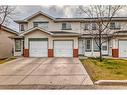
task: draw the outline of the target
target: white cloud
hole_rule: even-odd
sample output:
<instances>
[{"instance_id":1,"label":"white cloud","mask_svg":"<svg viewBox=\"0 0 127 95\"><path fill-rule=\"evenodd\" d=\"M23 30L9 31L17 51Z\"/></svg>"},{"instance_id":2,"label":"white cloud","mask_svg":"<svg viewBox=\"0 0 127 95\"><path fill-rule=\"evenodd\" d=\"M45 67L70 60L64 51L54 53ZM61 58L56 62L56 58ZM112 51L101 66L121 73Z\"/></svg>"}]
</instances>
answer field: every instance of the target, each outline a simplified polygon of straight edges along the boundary
<instances>
[{"instance_id":1,"label":"white cloud","mask_svg":"<svg viewBox=\"0 0 127 95\"><path fill-rule=\"evenodd\" d=\"M16 15L12 18L17 19L23 19L31 15L32 14L37 12L38 11L42 11L56 18L65 17L79 17L84 16L78 13L76 12L78 12L78 8L77 7L79 6L73 5L74 6L70 5L59 5L55 6L55 5L50 6L52 5L47 6L49 5L41 6L36 6L38 5L32 6L31 5L25 6L27 5L21 6L22 5L18 6L14 6L16 7L15 11ZM122 9L118 15L119 16L127 16L127 8L124 8L123 11ZM11 20L11 24L9 24L9 28L10 27L14 29L18 30L18 25L12 21Z\"/></svg>"}]
</instances>

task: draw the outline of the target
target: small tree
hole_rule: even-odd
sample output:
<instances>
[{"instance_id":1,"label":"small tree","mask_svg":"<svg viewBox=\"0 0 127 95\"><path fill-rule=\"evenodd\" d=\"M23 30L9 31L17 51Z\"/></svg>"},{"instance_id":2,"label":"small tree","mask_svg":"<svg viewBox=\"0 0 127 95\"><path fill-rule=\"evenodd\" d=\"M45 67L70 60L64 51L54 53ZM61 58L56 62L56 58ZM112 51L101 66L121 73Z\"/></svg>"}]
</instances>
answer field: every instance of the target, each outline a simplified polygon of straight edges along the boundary
<instances>
[{"instance_id":1,"label":"small tree","mask_svg":"<svg viewBox=\"0 0 127 95\"><path fill-rule=\"evenodd\" d=\"M81 14L85 14L85 18L87 16L89 18L93 18L88 21L90 23L94 23L92 22L96 23L96 30L89 29L91 30L87 31L90 32L87 34L90 34L93 38L96 44L99 49L100 54L99 59L100 57L100 61L102 61L102 44L110 40L113 35L112 31L109 29L109 25L112 20L113 17L116 16L117 12L123 7L119 5L112 5L114 6L110 5L92 5L88 6L85 6L87 7L81 6L79 6L80 12Z\"/></svg>"},{"instance_id":2,"label":"small tree","mask_svg":"<svg viewBox=\"0 0 127 95\"><path fill-rule=\"evenodd\" d=\"M14 10L16 8L9 6L5 5L1 5L3 6L0 6L0 29L1 31L1 26L6 22L8 21L8 18L11 18Z\"/></svg>"}]
</instances>

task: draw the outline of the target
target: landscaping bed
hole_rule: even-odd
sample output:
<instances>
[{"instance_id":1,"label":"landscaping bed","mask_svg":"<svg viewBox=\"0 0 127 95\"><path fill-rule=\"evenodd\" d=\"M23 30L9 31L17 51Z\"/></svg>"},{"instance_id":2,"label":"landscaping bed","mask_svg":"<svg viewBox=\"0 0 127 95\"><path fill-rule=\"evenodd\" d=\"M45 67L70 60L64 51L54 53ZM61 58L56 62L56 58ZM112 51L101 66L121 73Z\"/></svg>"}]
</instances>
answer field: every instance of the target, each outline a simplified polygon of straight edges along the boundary
<instances>
[{"instance_id":1,"label":"landscaping bed","mask_svg":"<svg viewBox=\"0 0 127 95\"><path fill-rule=\"evenodd\" d=\"M2 64L9 61L16 59L15 57L9 57L11 58L1 59L0 60L0 64Z\"/></svg>"},{"instance_id":2,"label":"landscaping bed","mask_svg":"<svg viewBox=\"0 0 127 95\"><path fill-rule=\"evenodd\" d=\"M102 80L127 80L127 60L121 59L112 59L106 58L102 61L104 62L99 62L99 59L97 58L88 58L86 59L80 59L82 63L85 67L90 76L93 81Z\"/></svg>"}]
</instances>

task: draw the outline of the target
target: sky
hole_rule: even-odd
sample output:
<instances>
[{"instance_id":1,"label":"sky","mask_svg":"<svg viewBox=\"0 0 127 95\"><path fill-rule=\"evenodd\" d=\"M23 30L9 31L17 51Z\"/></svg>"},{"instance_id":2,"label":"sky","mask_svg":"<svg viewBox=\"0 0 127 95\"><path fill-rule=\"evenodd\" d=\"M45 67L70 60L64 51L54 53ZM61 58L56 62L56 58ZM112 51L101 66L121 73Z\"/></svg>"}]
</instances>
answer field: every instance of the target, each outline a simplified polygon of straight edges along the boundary
<instances>
[{"instance_id":1,"label":"sky","mask_svg":"<svg viewBox=\"0 0 127 95\"><path fill-rule=\"evenodd\" d=\"M17 31L18 31L18 23L17 25L14 21L13 23L13 20L20 20L24 19L29 16L39 11L41 11L56 18L65 17L73 17L71 18L75 17L79 17L79 14L77 14L77 9L78 9L77 7L79 6L74 5L76 6L71 6L67 5L63 6L60 6L56 5L58 6L53 5L37 6L38 5L33 6L27 5L29 6L24 5L26 6L21 5L19 6L14 6L15 8L15 12L14 10L15 16L14 14L12 18L14 18L8 22L10 23L7 24L8 26L9 27Z\"/></svg>"},{"instance_id":2,"label":"sky","mask_svg":"<svg viewBox=\"0 0 127 95\"><path fill-rule=\"evenodd\" d=\"M18 31L18 23L17 25L14 21L13 23L13 20L21 20L39 11L45 12L47 14L52 16L56 18L65 17L71 17L69 18L78 17L84 17L84 15L81 15L78 10L79 10L78 5L60 5L62 6L56 5L51 5L39 6L35 5L35 6L26 5L22 6L24 5L20 5L18 6L14 6L15 8L14 12L15 14L9 22L8 27L9 27L17 31ZM127 11L126 13L127 9L125 7L124 10L123 8L118 16L127 16Z\"/></svg>"}]
</instances>

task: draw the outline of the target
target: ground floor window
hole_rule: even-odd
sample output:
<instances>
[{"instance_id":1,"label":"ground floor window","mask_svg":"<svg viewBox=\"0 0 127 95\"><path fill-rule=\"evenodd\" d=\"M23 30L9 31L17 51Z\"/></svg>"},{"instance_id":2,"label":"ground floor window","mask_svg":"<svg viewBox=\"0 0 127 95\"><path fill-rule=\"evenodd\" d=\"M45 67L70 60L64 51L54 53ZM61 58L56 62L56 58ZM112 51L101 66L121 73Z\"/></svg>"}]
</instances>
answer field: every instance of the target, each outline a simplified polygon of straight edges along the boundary
<instances>
[{"instance_id":1,"label":"ground floor window","mask_svg":"<svg viewBox=\"0 0 127 95\"><path fill-rule=\"evenodd\" d=\"M92 44L92 40L90 39L86 39L85 42L85 51L87 52L91 52Z\"/></svg>"},{"instance_id":2,"label":"ground floor window","mask_svg":"<svg viewBox=\"0 0 127 95\"><path fill-rule=\"evenodd\" d=\"M94 52L99 52L99 46L98 48L99 44L99 40L98 39L94 39L93 44Z\"/></svg>"},{"instance_id":3,"label":"ground floor window","mask_svg":"<svg viewBox=\"0 0 127 95\"><path fill-rule=\"evenodd\" d=\"M103 51L107 51L108 47L107 46L107 42L106 42L102 44L102 49Z\"/></svg>"},{"instance_id":4,"label":"ground floor window","mask_svg":"<svg viewBox=\"0 0 127 95\"><path fill-rule=\"evenodd\" d=\"M91 52L93 49L93 52L99 52L99 39L85 39L85 52ZM102 51L107 51L108 49L108 42L104 42L103 44L102 42ZM92 41L93 41L93 42L92 43Z\"/></svg>"},{"instance_id":5,"label":"ground floor window","mask_svg":"<svg viewBox=\"0 0 127 95\"><path fill-rule=\"evenodd\" d=\"M15 50L16 52L20 52L21 50L21 40L20 39L16 39L15 42Z\"/></svg>"}]
</instances>

